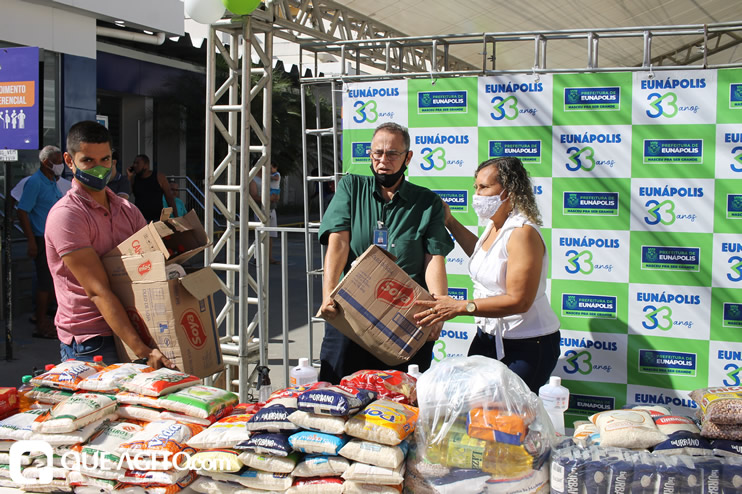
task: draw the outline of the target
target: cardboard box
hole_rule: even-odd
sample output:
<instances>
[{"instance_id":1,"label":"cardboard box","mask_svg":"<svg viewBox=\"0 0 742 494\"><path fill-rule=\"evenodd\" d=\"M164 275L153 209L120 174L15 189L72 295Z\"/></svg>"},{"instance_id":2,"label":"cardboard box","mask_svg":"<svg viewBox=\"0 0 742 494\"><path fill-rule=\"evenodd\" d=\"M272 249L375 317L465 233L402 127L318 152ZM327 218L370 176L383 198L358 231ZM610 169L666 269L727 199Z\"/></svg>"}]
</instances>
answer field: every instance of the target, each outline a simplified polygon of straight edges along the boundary
<instances>
[{"instance_id":1,"label":"cardboard box","mask_svg":"<svg viewBox=\"0 0 742 494\"><path fill-rule=\"evenodd\" d=\"M416 300L433 300L432 296L409 276L394 262L396 258L388 252L376 246L371 246L358 258L353 266L330 295L339 307L339 315L328 322L342 333L374 355L387 365L394 366L408 361L421 347L426 341L432 328L419 328L412 317L425 308L415 305Z\"/></svg>"},{"instance_id":2,"label":"cardboard box","mask_svg":"<svg viewBox=\"0 0 742 494\"><path fill-rule=\"evenodd\" d=\"M148 224L103 257L103 263L107 271L112 289L122 302L132 323L146 344L155 342L164 355L182 371L204 378L224 369L212 294L221 288L221 282L212 269L207 267L181 277L168 279L168 265L183 262L204 249L208 244L205 232L194 211L181 218L171 218ZM122 342L116 341L122 362L138 358Z\"/></svg>"}]
</instances>

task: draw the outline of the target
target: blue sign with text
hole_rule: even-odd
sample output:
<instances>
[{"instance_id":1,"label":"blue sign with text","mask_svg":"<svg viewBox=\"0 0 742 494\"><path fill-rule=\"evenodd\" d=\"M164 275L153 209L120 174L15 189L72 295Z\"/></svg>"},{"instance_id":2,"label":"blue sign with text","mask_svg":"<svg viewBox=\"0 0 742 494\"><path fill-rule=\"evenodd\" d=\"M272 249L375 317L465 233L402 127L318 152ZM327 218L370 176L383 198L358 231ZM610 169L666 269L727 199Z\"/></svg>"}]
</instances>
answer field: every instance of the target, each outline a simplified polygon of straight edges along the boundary
<instances>
[{"instance_id":1,"label":"blue sign with text","mask_svg":"<svg viewBox=\"0 0 742 494\"><path fill-rule=\"evenodd\" d=\"M39 68L39 49L35 47L1 48L0 51L0 114L0 149L39 149L39 97L38 90Z\"/></svg>"}]
</instances>

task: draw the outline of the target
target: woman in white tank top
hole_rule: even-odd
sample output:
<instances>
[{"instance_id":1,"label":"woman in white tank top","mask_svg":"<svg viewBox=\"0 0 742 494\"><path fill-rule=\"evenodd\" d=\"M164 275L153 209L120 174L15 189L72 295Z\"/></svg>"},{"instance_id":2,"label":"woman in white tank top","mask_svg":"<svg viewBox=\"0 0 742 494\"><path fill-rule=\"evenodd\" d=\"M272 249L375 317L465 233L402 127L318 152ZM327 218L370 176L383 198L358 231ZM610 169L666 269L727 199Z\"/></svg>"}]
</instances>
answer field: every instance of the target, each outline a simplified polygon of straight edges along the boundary
<instances>
[{"instance_id":1,"label":"woman in white tank top","mask_svg":"<svg viewBox=\"0 0 742 494\"><path fill-rule=\"evenodd\" d=\"M486 229L479 239L451 215L449 208L444 202L446 226L470 258L469 272L474 284L474 299L465 301L455 300L447 296L434 295L435 301L418 303L430 308L414 316L422 327L461 315L473 315L478 328L469 350L469 355L484 355L500 360L523 379L530 389L537 393L539 387L547 382L560 356L559 320L552 310L546 295L546 276L549 258L539 227L541 222L530 179L524 166L518 158L499 158L483 162L475 173L475 193L472 204L479 218L487 222Z\"/></svg>"}]
</instances>

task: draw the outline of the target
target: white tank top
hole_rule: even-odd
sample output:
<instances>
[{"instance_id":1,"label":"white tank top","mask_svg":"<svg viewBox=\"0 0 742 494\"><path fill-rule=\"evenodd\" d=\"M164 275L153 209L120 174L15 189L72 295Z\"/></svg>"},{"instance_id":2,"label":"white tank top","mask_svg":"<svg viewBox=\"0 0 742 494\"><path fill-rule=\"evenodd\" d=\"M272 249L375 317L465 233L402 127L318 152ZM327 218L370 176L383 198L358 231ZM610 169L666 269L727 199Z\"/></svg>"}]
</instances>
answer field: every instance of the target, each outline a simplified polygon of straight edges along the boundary
<instances>
[{"instance_id":1,"label":"white tank top","mask_svg":"<svg viewBox=\"0 0 742 494\"><path fill-rule=\"evenodd\" d=\"M506 293L506 277L508 262L507 244L514 229L528 225L535 229L543 241L543 237L538 226L516 210L506 220L493 243L487 251L482 250L481 245L484 239L494 226L492 220L488 224L484 233L477 242L469 263L469 273L473 281L474 289L474 298L485 298ZM537 295L527 312L499 318L475 317L476 324L484 332L496 336L498 360L503 357L502 338L519 339L543 336L558 331L560 324L558 318L554 313L546 296L546 280L549 258L545 248Z\"/></svg>"}]
</instances>

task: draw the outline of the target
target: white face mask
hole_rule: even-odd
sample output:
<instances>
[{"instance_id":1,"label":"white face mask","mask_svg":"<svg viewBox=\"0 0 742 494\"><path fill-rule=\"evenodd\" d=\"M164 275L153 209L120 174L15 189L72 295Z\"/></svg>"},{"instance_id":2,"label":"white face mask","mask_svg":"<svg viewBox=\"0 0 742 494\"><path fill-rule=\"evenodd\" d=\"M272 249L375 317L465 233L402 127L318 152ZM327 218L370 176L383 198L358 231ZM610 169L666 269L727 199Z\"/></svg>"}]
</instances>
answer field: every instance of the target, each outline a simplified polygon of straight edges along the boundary
<instances>
[{"instance_id":1,"label":"white face mask","mask_svg":"<svg viewBox=\"0 0 742 494\"><path fill-rule=\"evenodd\" d=\"M500 195L490 196L474 195L472 203L472 206L478 217L484 220L488 220L492 218L504 202Z\"/></svg>"},{"instance_id":2,"label":"white face mask","mask_svg":"<svg viewBox=\"0 0 742 494\"><path fill-rule=\"evenodd\" d=\"M65 166L64 163L56 164L52 164L52 170L54 174L54 175L58 177L62 175Z\"/></svg>"}]
</instances>

